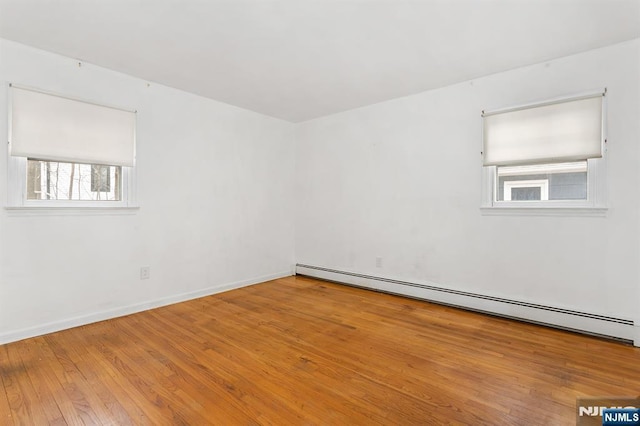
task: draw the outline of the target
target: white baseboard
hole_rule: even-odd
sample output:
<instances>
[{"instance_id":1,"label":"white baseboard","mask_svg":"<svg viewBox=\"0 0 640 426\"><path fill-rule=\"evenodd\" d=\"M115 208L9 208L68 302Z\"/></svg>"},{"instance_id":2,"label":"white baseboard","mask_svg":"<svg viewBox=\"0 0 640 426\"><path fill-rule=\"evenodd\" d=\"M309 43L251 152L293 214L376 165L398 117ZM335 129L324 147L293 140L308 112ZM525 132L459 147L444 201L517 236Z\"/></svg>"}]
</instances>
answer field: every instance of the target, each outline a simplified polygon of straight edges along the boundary
<instances>
[{"instance_id":1,"label":"white baseboard","mask_svg":"<svg viewBox=\"0 0 640 426\"><path fill-rule=\"evenodd\" d=\"M7 332L0 334L0 344L4 344L84 325L148 310L219 293L260 283L293 275L291 270L240 281L218 285L195 291L170 296L89 314L74 317L48 323Z\"/></svg>"},{"instance_id":2,"label":"white baseboard","mask_svg":"<svg viewBox=\"0 0 640 426\"><path fill-rule=\"evenodd\" d=\"M634 324L634 320L627 318L617 318L601 314L582 312L577 309L571 309L542 305L534 302L513 300L486 295L471 293L443 287L431 282L408 282L385 277L378 277L316 266L298 264L295 272L299 274L346 284L435 302L550 326L633 342L635 346L640 346L640 324Z\"/></svg>"}]
</instances>

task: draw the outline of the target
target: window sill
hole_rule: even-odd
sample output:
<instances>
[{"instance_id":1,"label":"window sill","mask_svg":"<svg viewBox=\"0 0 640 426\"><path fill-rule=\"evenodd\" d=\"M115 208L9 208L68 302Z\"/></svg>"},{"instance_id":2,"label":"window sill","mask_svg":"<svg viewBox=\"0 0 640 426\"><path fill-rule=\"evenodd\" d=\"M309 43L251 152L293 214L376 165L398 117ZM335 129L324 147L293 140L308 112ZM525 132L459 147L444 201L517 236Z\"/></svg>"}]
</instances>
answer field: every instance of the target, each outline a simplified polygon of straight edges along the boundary
<instances>
[{"instance_id":1,"label":"window sill","mask_svg":"<svg viewBox=\"0 0 640 426\"><path fill-rule=\"evenodd\" d=\"M4 208L9 216L92 216L131 215L135 214L139 211L140 207L136 206L132 207L114 206L115 207L103 206L88 206L84 207L66 206L18 206L16 207L6 207Z\"/></svg>"},{"instance_id":2,"label":"window sill","mask_svg":"<svg viewBox=\"0 0 640 426\"><path fill-rule=\"evenodd\" d=\"M594 217L607 217L608 208L604 207L531 207L509 206L492 206L490 207L481 207L480 209L482 216L558 216L573 217L577 216Z\"/></svg>"}]
</instances>

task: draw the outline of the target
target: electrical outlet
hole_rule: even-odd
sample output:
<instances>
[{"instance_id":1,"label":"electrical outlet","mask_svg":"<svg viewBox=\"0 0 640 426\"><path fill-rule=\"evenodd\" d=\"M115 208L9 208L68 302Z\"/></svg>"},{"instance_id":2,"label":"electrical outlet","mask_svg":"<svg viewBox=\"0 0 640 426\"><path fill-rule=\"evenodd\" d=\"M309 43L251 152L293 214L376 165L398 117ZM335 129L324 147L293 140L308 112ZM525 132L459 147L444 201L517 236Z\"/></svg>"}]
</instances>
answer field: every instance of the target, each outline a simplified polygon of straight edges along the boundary
<instances>
[{"instance_id":1,"label":"electrical outlet","mask_svg":"<svg viewBox=\"0 0 640 426\"><path fill-rule=\"evenodd\" d=\"M140 279L142 280L149 279L150 277L150 267L141 267L140 270Z\"/></svg>"},{"instance_id":2,"label":"electrical outlet","mask_svg":"<svg viewBox=\"0 0 640 426\"><path fill-rule=\"evenodd\" d=\"M376 257L376 267L381 268L382 266L382 258L380 257Z\"/></svg>"}]
</instances>

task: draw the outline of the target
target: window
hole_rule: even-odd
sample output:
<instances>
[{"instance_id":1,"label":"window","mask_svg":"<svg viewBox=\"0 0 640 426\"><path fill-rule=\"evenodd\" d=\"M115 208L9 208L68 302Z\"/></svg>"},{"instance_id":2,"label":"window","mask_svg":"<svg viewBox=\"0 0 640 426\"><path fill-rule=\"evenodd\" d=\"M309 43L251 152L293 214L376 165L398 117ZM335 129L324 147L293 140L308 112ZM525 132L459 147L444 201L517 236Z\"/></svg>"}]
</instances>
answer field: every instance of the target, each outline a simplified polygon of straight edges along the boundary
<instances>
[{"instance_id":1,"label":"window","mask_svg":"<svg viewBox=\"0 0 640 426\"><path fill-rule=\"evenodd\" d=\"M496 201L537 201L560 200L588 200L588 168L587 161L578 162L522 166L498 166L496 170L497 176Z\"/></svg>"},{"instance_id":2,"label":"window","mask_svg":"<svg viewBox=\"0 0 640 426\"><path fill-rule=\"evenodd\" d=\"M604 210L604 148L605 144L604 129L604 92L591 94L491 112L483 112L483 210L498 210L507 211L551 209L571 210L601 214Z\"/></svg>"},{"instance_id":3,"label":"window","mask_svg":"<svg viewBox=\"0 0 640 426\"><path fill-rule=\"evenodd\" d=\"M27 163L26 200L65 200L88 201L121 201L122 197L121 178L122 166L93 165L28 159Z\"/></svg>"},{"instance_id":4,"label":"window","mask_svg":"<svg viewBox=\"0 0 640 426\"><path fill-rule=\"evenodd\" d=\"M133 169L135 154L135 113L119 109L71 99L11 85L10 90L10 104L9 207L133 207Z\"/></svg>"}]
</instances>

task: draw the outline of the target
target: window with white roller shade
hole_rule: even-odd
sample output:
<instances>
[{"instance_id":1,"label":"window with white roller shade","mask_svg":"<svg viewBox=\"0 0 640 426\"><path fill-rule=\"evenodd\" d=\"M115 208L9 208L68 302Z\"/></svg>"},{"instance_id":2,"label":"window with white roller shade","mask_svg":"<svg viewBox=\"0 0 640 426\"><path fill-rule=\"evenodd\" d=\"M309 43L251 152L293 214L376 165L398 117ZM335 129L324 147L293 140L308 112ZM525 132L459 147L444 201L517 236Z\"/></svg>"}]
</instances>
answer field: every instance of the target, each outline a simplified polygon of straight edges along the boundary
<instances>
[{"instance_id":1,"label":"window with white roller shade","mask_svg":"<svg viewBox=\"0 0 640 426\"><path fill-rule=\"evenodd\" d=\"M99 164L117 166L133 166L135 162L135 139L136 113L132 112L49 94L29 89L11 86L10 91L11 106L10 111L10 152L12 156L51 160L74 163Z\"/></svg>"},{"instance_id":2,"label":"window with white roller shade","mask_svg":"<svg viewBox=\"0 0 640 426\"><path fill-rule=\"evenodd\" d=\"M527 214L550 214L551 209L556 211L552 214L606 215L606 162L604 157L606 152L606 89L552 100L486 112L482 112L483 135L482 140L482 213L519 214L528 209Z\"/></svg>"},{"instance_id":3,"label":"window with white roller shade","mask_svg":"<svg viewBox=\"0 0 640 426\"><path fill-rule=\"evenodd\" d=\"M483 114L484 145L483 162L485 166L503 166L523 164L536 164L584 160L602 157L603 141L603 94L569 100Z\"/></svg>"},{"instance_id":4,"label":"window with white roller shade","mask_svg":"<svg viewBox=\"0 0 640 426\"><path fill-rule=\"evenodd\" d=\"M136 112L76 99L43 91L9 84L9 154L7 158L8 174L8 209L35 209L45 212L49 209L81 209L83 214L91 209L107 209L111 213L115 211L131 211L137 209L135 191Z\"/></svg>"}]
</instances>

